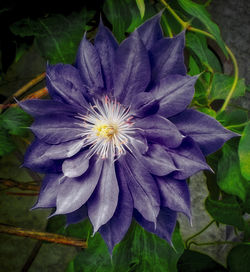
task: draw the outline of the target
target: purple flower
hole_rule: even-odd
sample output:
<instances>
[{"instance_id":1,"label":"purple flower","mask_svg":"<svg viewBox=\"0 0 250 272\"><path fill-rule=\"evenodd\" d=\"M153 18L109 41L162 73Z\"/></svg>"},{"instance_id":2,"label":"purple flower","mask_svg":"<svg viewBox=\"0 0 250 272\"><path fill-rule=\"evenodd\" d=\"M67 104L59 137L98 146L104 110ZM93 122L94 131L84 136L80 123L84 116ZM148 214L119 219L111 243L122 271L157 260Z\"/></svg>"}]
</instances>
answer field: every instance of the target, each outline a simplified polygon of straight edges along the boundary
<instances>
[{"instance_id":1,"label":"purple flower","mask_svg":"<svg viewBox=\"0 0 250 272\"><path fill-rule=\"evenodd\" d=\"M44 208L57 207L54 215L66 214L68 224L79 222L88 216L94 228L94 233L99 231L106 242L111 253L114 246L122 240L130 225L133 217L147 230L156 234L171 243L171 236L175 226L177 212L182 212L191 218L189 189L185 180L200 170L211 169L206 163L204 155L210 154L220 148L224 142L237 135L222 127L215 119L192 109L187 109L193 97L195 83L198 77L191 77L186 74L183 53L185 41L185 31L173 38L164 38L160 25L160 13L139 27L119 45L109 30L101 22L93 45L84 37L80 44L75 65L67 65L59 64L47 67L47 86L52 100L30 100L20 103L21 107L36 119L31 128L36 138L26 153L24 165L34 170L45 174L38 200L34 208Z\"/></svg>"}]
</instances>

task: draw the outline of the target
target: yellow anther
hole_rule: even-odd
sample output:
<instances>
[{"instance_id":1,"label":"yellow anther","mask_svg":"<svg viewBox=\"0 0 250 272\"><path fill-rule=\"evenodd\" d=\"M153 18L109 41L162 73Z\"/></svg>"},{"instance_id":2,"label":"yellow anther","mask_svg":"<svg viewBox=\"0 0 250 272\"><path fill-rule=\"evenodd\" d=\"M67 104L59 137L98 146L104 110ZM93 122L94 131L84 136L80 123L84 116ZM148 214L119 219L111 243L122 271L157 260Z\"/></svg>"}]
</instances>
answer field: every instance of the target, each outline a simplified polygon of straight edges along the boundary
<instances>
[{"instance_id":1,"label":"yellow anther","mask_svg":"<svg viewBox=\"0 0 250 272\"><path fill-rule=\"evenodd\" d=\"M114 125L110 124L106 124L100 123L102 124L96 124L93 128L93 129L96 133L97 136L103 138L109 138L113 136L117 131L117 129Z\"/></svg>"}]
</instances>

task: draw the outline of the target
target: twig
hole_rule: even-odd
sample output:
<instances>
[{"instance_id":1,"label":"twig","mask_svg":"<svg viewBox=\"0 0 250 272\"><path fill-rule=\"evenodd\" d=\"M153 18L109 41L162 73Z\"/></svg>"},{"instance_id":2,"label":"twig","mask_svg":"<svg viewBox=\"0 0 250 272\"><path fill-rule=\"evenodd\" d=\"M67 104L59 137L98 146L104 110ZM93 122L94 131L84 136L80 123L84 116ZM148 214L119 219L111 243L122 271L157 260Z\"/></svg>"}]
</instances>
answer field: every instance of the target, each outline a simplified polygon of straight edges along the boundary
<instances>
[{"instance_id":1,"label":"twig","mask_svg":"<svg viewBox=\"0 0 250 272\"><path fill-rule=\"evenodd\" d=\"M42 73L30 81L22 87L12 95L6 99L3 103L4 104L8 104L14 97L18 97L25 93L26 91L44 79L46 74L45 73L44 71L43 73Z\"/></svg>"},{"instance_id":2,"label":"twig","mask_svg":"<svg viewBox=\"0 0 250 272\"><path fill-rule=\"evenodd\" d=\"M71 237L64 236L62 235L44 232L40 232L32 230L27 230L17 227L11 226L4 224L0 223L0 233L2 233L19 236L22 237L26 237L39 240L44 241L61 244L79 247L83 248L87 248L87 244L84 240Z\"/></svg>"},{"instance_id":3,"label":"twig","mask_svg":"<svg viewBox=\"0 0 250 272\"><path fill-rule=\"evenodd\" d=\"M41 241L37 241L32 251L24 265L21 271L22 272L27 272L31 266L37 255L41 247L43 242Z\"/></svg>"},{"instance_id":4,"label":"twig","mask_svg":"<svg viewBox=\"0 0 250 272\"><path fill-rule=\"evenodd\" d=\"M9 180L1 179L0 180L0 184L7 187L12 188L17 188L21 190L25 190L36 191L38 192L40 188L40 186L36 185L34 185L34 182L29 182L21 183L13 180L7 179Z\"/></svg>"}]
</instances>

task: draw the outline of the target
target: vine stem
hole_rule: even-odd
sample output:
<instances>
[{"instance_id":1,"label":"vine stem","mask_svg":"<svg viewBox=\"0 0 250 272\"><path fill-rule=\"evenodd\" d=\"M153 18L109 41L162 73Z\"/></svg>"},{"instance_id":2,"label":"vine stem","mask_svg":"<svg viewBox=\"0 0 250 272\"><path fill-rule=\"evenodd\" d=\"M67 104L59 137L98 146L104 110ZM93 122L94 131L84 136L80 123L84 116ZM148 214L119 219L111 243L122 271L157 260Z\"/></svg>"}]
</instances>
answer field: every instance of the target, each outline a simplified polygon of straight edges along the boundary
<instances>
[{"instance_id":1,"label":"vine stem","mask_svg":"<svg viewBox=\"0 0 250 272\"><path fill-rule=\"evenodd\" d=\"M249 245L250 243L248 242L244 242L238 241L240 242L228 241L218 241L210 242L198 243L193 241L189 243L189 249L192 243L193 244L197 246L208 246L213 245L228 244L234 244L232 245L239 244L247 244Z\"/></svg>"},{"instance_id":2,"label":"vine stem","mask_svg":"<svg viewBox=\"0 0 250 272\"><path fill-rule=\"evenodd\" d=\"M226 49L229 55L232 60L234 67L234 80L231 88L220 110L219 109L219 113L225 110L228 105L231 98L236 88L238 80L239 72L237 61L233 53L230 48L226 45ZM169 11L174 17L182 26L184 28L188 30L189 31L195 32L206 36L211 39L216 40L214 36L211 34L205 31L191 26L189 22L186 22L180 18L178 14L173 10L165 0L161 0L161 1L163 4Z\"/></svg>"},{"instance_id":3,"label":"vine stem","mask_svg":"<svg viewBox=\"0 0 250 272\"><path fill-rule=\"evenodd\" d=\"M188 244L188 242L202 233L212 225L215 221L216 220L212 220L212 221L198 232L188 238L187 239L185 242L185 247L188 248L189 248L191 243L194 243L192 242Z\"/></svg>"},{"instance_id":4,"label":"vine stem","mask_svg":"<svg viewBox=\"0 0 250 272\"><path fill-rule=\"evenodd\" d=\"M19 236L24 237L26 237L39 240L44 241L61 244L79 247L83 248L87 248L87 244L86 241L79 239L71 237L67 237L62 235L44 232L40 232L32 230L26 230L22 228L11 226L4 224L0 223L0 233Z\"/></svg>"}]
</instances>

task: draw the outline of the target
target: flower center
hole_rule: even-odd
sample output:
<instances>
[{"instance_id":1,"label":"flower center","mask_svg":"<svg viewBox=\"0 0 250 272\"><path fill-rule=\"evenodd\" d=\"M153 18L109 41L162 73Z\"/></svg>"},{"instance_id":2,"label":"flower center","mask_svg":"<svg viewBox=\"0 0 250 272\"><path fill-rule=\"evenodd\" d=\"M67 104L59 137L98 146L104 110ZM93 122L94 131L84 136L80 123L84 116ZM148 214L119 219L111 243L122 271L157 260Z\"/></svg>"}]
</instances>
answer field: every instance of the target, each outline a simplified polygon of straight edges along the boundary
<instances>
[{"instance_id":1,"label":"flower center","mask_svg":"<svg viewBox=\"0 0 250 272\"><path fill-rule=\"evenodd\" d=\"M129 112L129 108L123 106L115 100L114 101L110 100L106 95L102 100L98 101L94 101L96 105L90 105L90 107L87 115L78 115L78 117L84 121L83 123L84 131L82 135L84 136L84 146L89 146L89 152L88 156L90 157L95 154L99 155L103 159L110 157L112 158L116 158L126 153L126 149L130 150L129 145L131 138L131 134L134 133L133 124L131 121L132 117Z\"/></svg>"}]
</instances>

